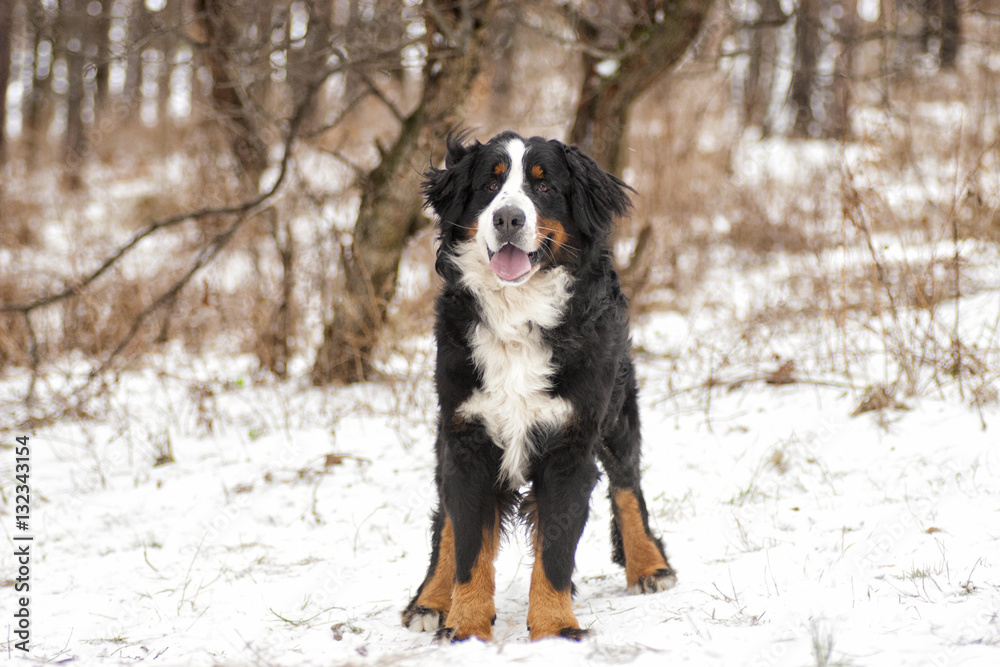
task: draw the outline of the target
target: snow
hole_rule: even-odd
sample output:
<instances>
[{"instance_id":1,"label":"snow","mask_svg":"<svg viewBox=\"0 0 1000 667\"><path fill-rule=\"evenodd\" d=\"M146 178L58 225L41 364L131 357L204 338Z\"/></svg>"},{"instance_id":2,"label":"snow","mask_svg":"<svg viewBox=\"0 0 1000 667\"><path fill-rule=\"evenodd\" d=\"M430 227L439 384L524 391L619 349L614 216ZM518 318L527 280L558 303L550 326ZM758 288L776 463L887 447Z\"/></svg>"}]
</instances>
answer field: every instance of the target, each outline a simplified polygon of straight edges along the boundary
<instances>
[{"instance_id":1,"label":"snow","mask_svg":"<svg viewBox=\"0 0 1000 667\"><path fill-rule=\"evenodd\" d=\"M432 440L434 401L426 352L404 378L327 391L287 384L253 384L248 359L213 366L164 361L170 372L141 371L124 377L101 420L59 423L31 433L33 504L32 638L30 659L38 662L204 664L502 665L581 664L803 665L811 664L920 665L988 665L1000 659L1000 532L1000 452L995 439L996 409L983 415L952 400L906 399L907 409L851 416L860 396L848 389L806 384L771 386L753 381L733 390L671 392L662 355L690 335L689 323L674 313L651 318L635 333L652 349L638 355L644 400L644 488L655 530L662 534L680 579L676 589L651 596L627 596L623 572L610 562L606 488L594 492L591 517L578 551L576 614L593 635L579 644L553 640L530 644L525 626L530 559L523 534L512 535L498 559L496 641L443 646L401 627L399 614L425 573L429 548L428 515L434 501ZM2 472L6 494L13 478L12 457L5 452ZM176 462L153 466L168 444ZM14 531L8 503L1 520L8 535ZM3 572L12 572L11 548L2 555Z\"/></svg>"}]
</instances>

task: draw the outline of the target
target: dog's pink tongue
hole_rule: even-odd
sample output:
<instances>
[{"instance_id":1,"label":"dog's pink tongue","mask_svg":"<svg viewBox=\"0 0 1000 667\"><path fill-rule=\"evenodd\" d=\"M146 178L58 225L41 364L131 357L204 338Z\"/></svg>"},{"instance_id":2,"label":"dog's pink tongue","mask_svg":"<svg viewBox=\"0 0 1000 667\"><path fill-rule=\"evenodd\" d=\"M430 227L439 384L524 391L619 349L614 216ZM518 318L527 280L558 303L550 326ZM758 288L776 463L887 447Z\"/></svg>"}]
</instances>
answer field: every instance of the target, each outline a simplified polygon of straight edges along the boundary
<instances>
[{"instance_id":1,"label":"dog's pink tongue","mask_svg":"<svg viewBox=\"0 0 1000 667\"><path fill-rule=\"evenodd\" d=\"M504 280L511 281L516 280L529 272L531 268L531 263L527 253L510 244L508 244L495 254L490 262L491 268L497 276Z\"/></svg>"}]
</instances>

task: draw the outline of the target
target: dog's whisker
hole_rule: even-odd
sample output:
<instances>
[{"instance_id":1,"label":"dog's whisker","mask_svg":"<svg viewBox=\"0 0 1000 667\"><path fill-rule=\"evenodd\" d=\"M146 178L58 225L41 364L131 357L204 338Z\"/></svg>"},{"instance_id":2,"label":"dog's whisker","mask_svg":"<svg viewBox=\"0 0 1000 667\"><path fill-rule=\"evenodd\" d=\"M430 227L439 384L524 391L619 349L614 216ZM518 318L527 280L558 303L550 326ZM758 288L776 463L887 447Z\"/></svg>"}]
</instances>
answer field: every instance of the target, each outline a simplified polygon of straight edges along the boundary
<instances>
[{"instance_id":1,"label":"dog's whisker","mask_svg":"<svg viewBox=\"0 0 1000 667\"><path fill-rule=\"evenodd\" d=\"M572 255L576 256L583 250L566 242L558 242L561 248L565 249ZM551 234L554 234L562 230L559 230L554 228L538 227L538 230L546 234L549 239L552 240Z\"/></svg>"}]
</instances>

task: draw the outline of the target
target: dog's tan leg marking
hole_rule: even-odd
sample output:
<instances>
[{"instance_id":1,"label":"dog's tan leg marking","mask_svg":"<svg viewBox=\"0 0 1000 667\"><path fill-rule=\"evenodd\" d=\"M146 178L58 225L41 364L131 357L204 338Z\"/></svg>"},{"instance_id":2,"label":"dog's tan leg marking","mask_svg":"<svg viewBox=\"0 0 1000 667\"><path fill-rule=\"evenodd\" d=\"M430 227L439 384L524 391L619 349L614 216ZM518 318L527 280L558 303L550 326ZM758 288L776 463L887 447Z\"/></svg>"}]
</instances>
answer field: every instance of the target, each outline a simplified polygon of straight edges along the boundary
<instances>
[{"instance_id":1,"label":"dog's tan leg marking","mask_svg":"<svg viewBox=\"0 0 1000 667\"><path fill-rule=\"evenodd\" d=\"M455 554L454 537L450 519L446 518L441 534L434 574L424 587L417 601L417 605L438 610L446 614L450 610L455 572Z\"/></svg>"},{"instance_id":2,"label":"dog's tan leg marking","mask_svg":"<svg viewBox=\"0 0 1000 667\"><path fill-rule=\"evenodd\" d=\"M536 526L534 542L534 561L530 586L528 615L527 620L531 639L535 640L552 636L561 636L578 639L586 633L580 629L572 607L572 592L570 587L563 591L555 590L545 573L542 560L542 538L540 534L540 526Z\"/></svg>"},{"instance_id":3,"label":"dog's tan leg marking","mask_svg":"<svg viewBox=\"0 0 1000 667\"><path fill-rule=\"evenodd\" d=\"M450 610L445 624L448 638L454 641L464 640L471 636L475 636L487 641L492 639L492 625L495 618L494 596L495 592L495 569L494 562L497 554L499 541L499 516L492 529L484 531L482 544L476 563L473 567L470 580L466 583L455 583L452 589Z\"/></svg>"},{"instance_id":4,"label":"dog's tan leg marking","mask_svg":"<svg viewBox=\"0 0 1000 667\"><path fill-rule=\"evenodd\" d=\"M644 585L647 578L657 577L658 573L666 575L663 571L672 571L653 539L647 534L642 517L638 499L630 489L619 489L614 494L614 517L622 536L627 584L630 590L642 593L648 586ZM663 590L673 585L675 578L669 582L664 580L657 590Z\"/></svg>"}]
</instances>

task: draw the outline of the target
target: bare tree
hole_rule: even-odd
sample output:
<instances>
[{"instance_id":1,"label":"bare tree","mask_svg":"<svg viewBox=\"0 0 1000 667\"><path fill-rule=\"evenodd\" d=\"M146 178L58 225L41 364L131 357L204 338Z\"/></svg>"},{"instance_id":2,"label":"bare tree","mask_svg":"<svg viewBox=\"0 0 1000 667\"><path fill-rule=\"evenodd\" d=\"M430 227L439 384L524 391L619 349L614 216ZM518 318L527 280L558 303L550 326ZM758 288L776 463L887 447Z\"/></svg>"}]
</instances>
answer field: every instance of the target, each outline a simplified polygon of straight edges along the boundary
<instances>
[{"instance_id":1,"label":"bare tree","mask_svg":"<svg viewBox=\"0 0 1000 667\"><path fill-rule=\"evenodd\" d=\"M794 115L792 134L799 137L819 136L820 127L815 120L813 105L813 96L820 57L821 40L820 35L821 29L819 15L822 0L800 0L795 15L795 52L792 78L789 90L789 99Z\"/></svg>"},{"instance_id":2,"label":"bare tree","mask_svg":"<svg viewBox=\"0 0 1000 667\"><path fill-rule=\"evenodd\" d=\"M854 72L854 46L857 40L857 0L840 0L841 11L839 20L832 24L833 33L832 38L834 50L833 61L834 66L832 76L828 82L827 105L827 136L840 139L847 138L850 134L850 113Z\"/></svg>"},{"instance_id":3,"label":"bare tree","mask_svg":"<svg viewBox=\"0 0 1000 667\"><path fill-rule=\"evenodd\" d=\"M959 17L959 8L957 0L920 0L920 10L922 14L921 47L923 52L937 57L939 65L945 69L954 69L961 40L961 35Z\"/></svg>"},{"instance_id":4,"label":"bare tree","mask_svg":"<svg viewBox=\"0 0 1000 667\"><path fill-rule=\"evenodd\" d=\"M424 88L417 108L405 117L397 108L395 113L401 122L400 133L391 147L383 151L380 164L363 179L360 185L362 198L351 244L343 252L340 263L340 285L336 293L332 319L324 326L324 337L312 370L313 384L361 381L370 374L370 355L378 339L389 303L395 292L399 264L407 240L422 227L420 189L421 175L433 157L441 157L444 136L460 119L457 101L463 99L479 70L485 30L496 4L495 0L468 1L457 4L425 0L423 6L428 35L426 40L427 60L424 69Z\"/></svg>"},{"instance_id":5,"label":"bare tree","mask_svg":"<svg viewBox=\"0 0 1000 667\"><path fill-rule=\"evenodd\" d=\"M855 0L801 0L795 12L795 55L788 97L793 117L790 135L798 137L827 138L842 138L848 130L848 113L850 105L850 84L857 9Z\"/></svg>"},{"instance_id":6,"label":"bare tree","mask_svg":"<svg viewBox=\"0 0 1000 667\"><path fill-rule=\"evenodd\" d=\"M40 144L50 118L52 102L48 94L48 85L51 78L50 73L51 57L47 63L43 63L40 54L52 47L52 18L42 5L40 0L28 0L28 16L31 30L30 41L32 48L32 73L31 92L24 107L22 127L26 153L30 166L36 166L41 154Z\"/></svg>"},{"instance_id":7,"label":"bare tree","mask_svg":"<svg viewBox=\"0 0 1000 667\"><path fill-rule=\"evenodd\" d=\"M632 0L620 3L592 2L590 16L581 12L571 14L584 55L585 74L574 124L569 137L570 142L578 145L606 168L620 175L624 167L624 135L631 106L641 94L658 81L678 63L698 37L713 0Z\"/></svg>"},{"instance_id":8,"label":"bare tree","mask_svg":"<svg viewBox=\"0 0 1000 667\"><path fill-rule=\"evenodd\" d=\"M58 304L66 304L79 298L127 257L145 240L192 221L215 220L222 223L208 234L188 264L166 288L156 290L156 295L144 303L135 305L136 312L124 334L115 338L103 359L96 360L87 376L68 391L65 405L57 409L54 414L61 414L64 410L75 414L100 388L100 381L153 317L171 306L196 275L215 260L240 230L264 208L281 189L287 175L294 145L304 117L325 77L319 79L299 105L291 110L282 142L282 154L276 179L266 190L231 205L210 206L160 218L146 225L113 251L93 270L70 285L19 303L0 303L0 318L14 317L14 326L26 333L25 348L33 371L25 401L31 407L35 399L35 390L42 366L42 341L33 324L32 314ZM345 63L326 69L327 77L342 69ZM53 419L53 415L44 415L36 418L43 420ZM26 426L36 422L34 415L25 422Z\"/></svg>"},{"instance_id":9,"label":"bare tree","mask_svg":"<svg viewBox=\"0 0 1000 667\"><path fill-rule=\"evenodd\" d=\"M4 102L9 81L12 41L14 0L7 0L0 4L0 166L3 162L5 145L5 131L6 118Z\"/></svg>"},{"instance_id":10,"label":"bare tree","mask_svg":"<svg viewBox=\"0 0 1000 667\"><path fill-rule=\"evenodd\" d=\"M760 127L765 135L771 134L774 118L772 112L780 65L779 59L778 32L787 22L789 18L782 9L779 0L759 0L755 3L745 3L742 14L738 18L740 25L739 32L745 65L742 78L737 82L740 87L738 92L744 127Z\"/></svg>"},{"instance_id":11,"label":"bare tree","mask_svg":"<svg viewBox=\"0 0 1000 667\"><path fill-rule=\"evenodd\" d=\"M961 42L960 10L957 0L941 0L941 45L939 50L941 67L949 69L955 69L958 52Z\"/></svg>"},{"instance_id":12,"label":"bare tree","mask_svg":"<svg viewBox=\"0 0 1000 667\"><path fill-rule=\"evenodd\" d=\"M111 56L110 49L110 34L112 6L113 0L92 0L88 5L88 13L92 14L90 25L91 34L89 38L93 72L95 83L94 105L95 109L95 116L99 116L109 97L110 69Z\"/></svg>"},{"instance_id":13,"label":"bare tree","mask_svg":"<svg viewBox=\"0 0 1000 667\"><path fill-rule=\"evenodd\" d=\"M597 2L582 8L589 13L575 12L570 14L583 53L584 75L578 105L569 138L570 143L578 145L612 173L621 176L625 167L625 134L631 108L640 96L674 69L698 38L714 0L682 0L671 2L660 0L632 0L622 3ZM633 293L642 279L640 269L651 246L652 228L648 221L639 232L634 252L628 264L618 268L627 293Z\"/></svg>"},{"instance_id":14,"label":"bare tree","mask_svg":"<svg viewBox=\"0 0 1000 667\"><path fill-rule=\"evenodd\" d=\"M125 79L123 85L123 94L126 99L139 99L142 74L142 55L147 41L152 31L152 24L150 14L146 8L144 0L121 0L126 6L127 41L125 48Z\"/></svg>"},{"instance_id":15,"label":"bare tree","mask_svg":"<svg viewBox=\"0 0 1000 667\"><path fill-rule=\"evenodd\" d=\"M218 120L225 125L233 153L236 158L244 188L247 192L254 193L259 186L259 180L267 165L267 152L254 92L268 72L261 74L262 63L266 63L266 53L262 53L270 38L270 2L248 3L237 0L197 0L197 10L202 22L205 38L202 55L212 75L212 100L216 108ZM267 16L265 25L263 15Z\"/></svg>"},{"instance_id":16,"label":"bare tree","mask_svg":"<svg viewBox=\"0 0 1000 667\"><path fill-rule=\"evenodd\" d=\"M63 151L64 161L64 179L67 186L74 190L80 186L79 170L85 153L86 141L83 117L85 46L85 21L86 13L83 0L61 0L59 7L59 17L60 49L65 60L68 80L66 90L66 128Z\"/></svg>"}]
</instances>

